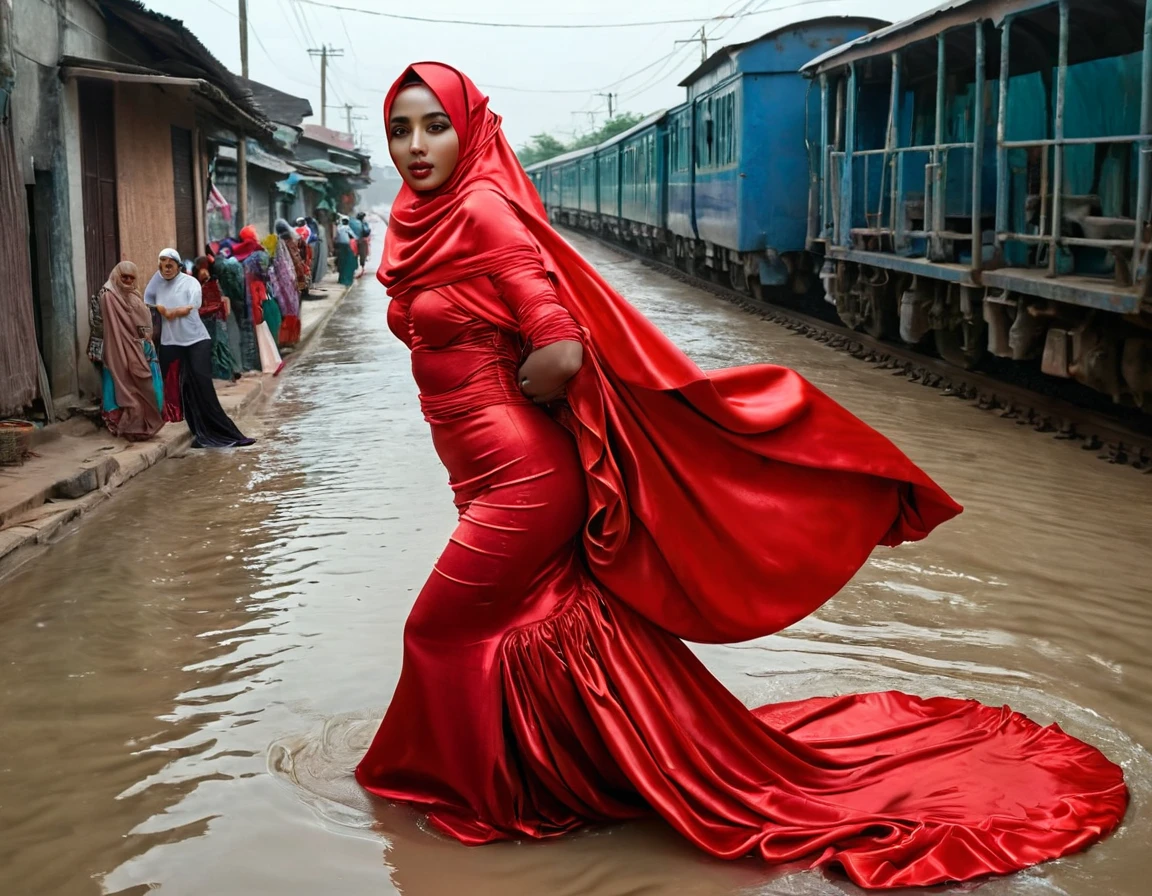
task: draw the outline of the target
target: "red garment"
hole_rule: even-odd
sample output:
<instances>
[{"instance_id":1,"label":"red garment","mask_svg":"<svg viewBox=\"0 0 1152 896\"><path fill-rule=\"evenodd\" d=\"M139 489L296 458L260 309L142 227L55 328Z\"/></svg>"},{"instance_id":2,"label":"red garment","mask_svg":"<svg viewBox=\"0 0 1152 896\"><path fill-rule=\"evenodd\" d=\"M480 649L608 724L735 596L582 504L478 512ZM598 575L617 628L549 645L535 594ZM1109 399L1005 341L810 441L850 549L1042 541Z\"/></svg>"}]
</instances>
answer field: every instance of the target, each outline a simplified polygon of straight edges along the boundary
<instances>
[{"instance_id":1,"label":"red garment","mask_svg":"<svg viewBox=\"0 0 1152 896\"><path fill-rule=\"evenodd\" d=\"M239 242L233 245L231 252L233 257L242 262L257 251L264 251L264 247L259 240L257 232L253 226L249 225L240 230L239 237Z\"/></svg>"},{"instance_id":2,"label":"red garment","mask_svg":"<svg viewBox=\"0 0 1152 896\"><path fill-rule=\"evenodd\" d=\"M201 318L226 320L228 315L228 307L223 298L218 281L213 278L202 283L202 302L199 312Z\"/></svg>"},{"instance_id":3,"label":"red garment","mask_svg":"<svg viewBox=\"0 0 1152 896\"><path fill-rule=\"evenodd\" d=\"M250 301L252 320L253 325L257 326L264 321L263 304L268 299L266 283L246 271L245 275Z\"/></svg>"},{"instance_id":4,"label":"red garment","mask_svg":"<svg viewBox=\"0 0 1152 896\"><path fill-rule=\"evenodd\" d=\"M282 319L278 335L278 345L282 347L295 345L301 339L301 322L299 317L295 315L284 315Z\"/></svg>"},{"instance_id":5,"label":"red garment","mask_svg":"<svg viewBox=\"0 0 1152 896\"><path fill-rule=\"evenodd\" d=\"M589 822L631 818L654 809L701 848L724 858L757 852L772 863L811 857L816 864L838 864L863 887L926 885L1015 870L1082 848L1116 827L1128 801L1121 771L1092 747L1010 712L963 701L874 694L745 710L677 640L740 640L775 631L810 613L839 589L876 546L920 538L960 509L893 445L791 371L768 365L703 374L621 298L554 232L480 93L461 74L434 63L414 67L437 94L461 136L460 163L445 187L419 196L404 186L393 207L380 277L393 297L389 326L409 344L423 408L456 495L461 520L408 618L401 682L356 778L374 794L419 805L435 825L468 843L559 834ZM586 359L555 419L518 392L515 371L526 352L562 339L582 339Z\"/></svg>"},{"instance_id":6,"label":"red garment","mask_svg":"<svg viewBox=\"0 0 1152 896\"><path fill-rule=\"evenodd\" d=\"M180 379L180 363L177 359L170 364L163 378L163 394L164 402L162 410L162 418L167 424L184 421Z\"/></svg>"}]
</instances>

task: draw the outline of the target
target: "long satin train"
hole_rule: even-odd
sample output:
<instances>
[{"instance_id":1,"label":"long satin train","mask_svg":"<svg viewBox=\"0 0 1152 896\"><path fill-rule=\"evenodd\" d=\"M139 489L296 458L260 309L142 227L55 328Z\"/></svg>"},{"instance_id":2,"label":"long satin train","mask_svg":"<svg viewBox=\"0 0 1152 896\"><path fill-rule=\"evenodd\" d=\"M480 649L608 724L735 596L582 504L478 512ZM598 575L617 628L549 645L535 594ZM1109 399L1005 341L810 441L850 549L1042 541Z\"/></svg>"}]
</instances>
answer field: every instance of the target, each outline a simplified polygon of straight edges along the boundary
<instances>
[{"instance_id":1,"label":"long satin train","mask_svg":"<svg viewBox=\"0 0 1152 896\"><path fill-rule=\"evenodd\" d=\"M407 620L403 671L388 712L356 775L375 794L422 807L434 825L466 843L558 835L586 824L636 818L654 810L707 853L730 858L756 852L771 863L810 857L815 865L839 865L855 883L872 888L926 885L1012 871L1083 848L1117 826L1128 800L1121 771L1093 747L1009 710L948 698L922 699L895 692L810 700L748 710L706 670L684 643L596 587L583 565L576 538L583 520L584 482L571 435L534 406L506 403L433 425L433 439L452 476L461 520Z\"/></svg>"}]
</instances>

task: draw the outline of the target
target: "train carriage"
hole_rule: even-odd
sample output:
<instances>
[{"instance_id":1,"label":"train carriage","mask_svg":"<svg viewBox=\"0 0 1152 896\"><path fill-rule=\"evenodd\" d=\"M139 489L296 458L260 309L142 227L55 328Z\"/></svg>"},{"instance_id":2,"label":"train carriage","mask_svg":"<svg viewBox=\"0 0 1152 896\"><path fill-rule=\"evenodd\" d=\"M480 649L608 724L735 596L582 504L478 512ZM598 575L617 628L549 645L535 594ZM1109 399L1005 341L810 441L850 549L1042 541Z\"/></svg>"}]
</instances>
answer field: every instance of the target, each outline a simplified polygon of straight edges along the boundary
<instances>
[{"instance_id":1,"label":"train carriage","mask_svg":"<svg viewBox=\"0 0 1152 896\"><path fill-rule=\"evenodd\" d=\"M860 17L827 17L796 23L770 32L755 40L722 48L680 83L688 92L687 110L673 110L668 117L674 122L669 183L669 220L674 256L682 267L706 271L736 288L761 296L764 287L790 285L799 293L807 290L805 247L808 212L807 186L809 171L805 138L807 84L798 69L821 50L838 46L887 23ZM690 175L692 184L690 208L684 186ZM690 168L683 150L691 148Z\"/></svg>"},{"instance_id":2,"label":"train carriage","mask_svg":"<svg viewBox=\"0 0 1152 896\"><path fill-rule=\"evenodd\" d=\"M1150 161L1152 116L1152 4L1122 0L970 0L952 3L870 35L815 59L804 68L819 89L821 141L813 166L815 185L809 247L824 255L825 294L845 322L880 336L898 336L913 345L931 336L943 358L963 366L976 366L989 354L1018 361L1034 360L1049 375L1075 380L1115 400L1152 408L1152 306L1149 302Z\"/></svg>"},{"instance_id":3,"label":"train carriage","mask_svg":"<svg viewBox=\"0 0 1152 896\"><path fill-rule=\"evenodd\" d=\"M660 110L610 141L619 149L619 211L621 236L627 241L641 246L648 251L660 253L665 243L666 166L665 157L665 112Z\"/></svg>"},{"instance_id":4,"label":"train carriage","mask_svg":"<svg viewBox=\"0 0 1152 896\"><path fill-rule=\"evenodd\" d=\"M543 163L531 166L526 171L535 184L539 171L545 171L545 181L548 186L548 192L543 198L551 218L556 223L577 227L589 227L595 218L595 178L588 179L586 172L593 165L595 148L585 148L567 153ZM585 209L590 203L592 211Z\"/></svg>"}]
</instances>

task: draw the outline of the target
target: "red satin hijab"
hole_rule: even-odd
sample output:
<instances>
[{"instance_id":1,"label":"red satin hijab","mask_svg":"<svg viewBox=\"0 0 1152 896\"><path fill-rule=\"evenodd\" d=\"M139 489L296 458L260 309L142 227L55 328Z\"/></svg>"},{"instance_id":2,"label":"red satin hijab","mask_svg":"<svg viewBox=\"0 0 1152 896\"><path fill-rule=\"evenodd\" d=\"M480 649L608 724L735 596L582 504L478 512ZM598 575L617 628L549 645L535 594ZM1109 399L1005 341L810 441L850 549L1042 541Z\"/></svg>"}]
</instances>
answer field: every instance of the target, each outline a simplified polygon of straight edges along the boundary
<instances>
[{"instance_id":1,"label":"red satin hijab","mask_svg":"<svg viewBox=\"0 0 1152 896\"><path fill-rule=\"evenodd\" d=\"M485 276L527 256L543 260L561 303L585 332L585 365L568 386L565 421L574 434L585 473L589 506L583 540L588 567L602 587L660 626L687 640L721 642L746 640L780 630L812 612L848 582L876 546L920 539L962 509L889 441L789 369L768 364L704 373L620 295L549 225L543 204L500 129L501 119L488 109L488 100L466 76L441 62L412 64L388 91L383 111L387 123L396 94L416 77L434 91L460 137L459 161L449 180L436 190L418 193L404 184L393 205L378 277L394 300L408 301L417 293ZM507 306L463 287L452 291L453 299L479 319L505 329L519 329Z\"/></svg>"}]
</instances>

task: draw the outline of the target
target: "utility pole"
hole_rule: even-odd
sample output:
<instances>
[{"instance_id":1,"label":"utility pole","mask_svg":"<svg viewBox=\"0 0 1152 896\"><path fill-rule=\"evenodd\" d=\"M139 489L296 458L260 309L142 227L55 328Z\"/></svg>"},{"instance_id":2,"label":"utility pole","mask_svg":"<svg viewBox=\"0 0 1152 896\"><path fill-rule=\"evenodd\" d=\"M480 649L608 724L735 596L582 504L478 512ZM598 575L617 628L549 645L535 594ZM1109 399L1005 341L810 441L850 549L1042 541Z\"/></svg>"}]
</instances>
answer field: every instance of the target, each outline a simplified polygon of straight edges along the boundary
<instances>
[{"instance_id":1,"label":"utility pole","mask_svg":"<svg viewBox=\"0 0 1152 896\"><path fill-rule=\"evenodd\" d=\"M707 61L707 49L708 39L704 25L700 30L699 37L688 40L682 40L674 41L675 44L682 44L699 42L701 45L701 62Z\"/></svg>"},{"instance_id":2,"label":"utility pole","mask_svg":"<svg viewBox=\"0 0 1152 896\"><path fill-rule=\"evenodd\" d=\"M237 233L247 224L247 214L248 210L247 195L248 180L247 175L246 135L242 123L237 130L237 203L235 224ZM247 0L239 0L240 47L242 76L247 79L249 74L248 53L248 37Z\"/></svg>"},{"instance_id":3,"label":"utility pole","mask_svg":"<svg viewBox=\"0 0 1152 896\"><path fill-rule=\"evenodd\" d=\"M326 113L327 109L326 98L327 62L329 57L337 58L343 56L343 49L335 49L328 45L324 45L319 49L308 49L309 56L320 56L321 60L321 126L326 128Z\"/></svg>"},{"instance_id":4,"label":"utility pole","mask_svg":"<svg viewBox=\"0 0 1152 896\"><path fill-rule=\"evenodd\" d=\"M595 95L599 96L606 97L608 104L608 117L610 121L614 116L614 101L616 94L610 92L608 93L598 93Z\"/></svg>"},{"instance_id":5,"label":"utility pole","mask_svg":"<svg viewBox=\"0 0 1152 896\"><path fill-rule=\"evenodd\" d=\"M368 120L366 116L360 115L353 115L351 110L367 108L366 106L354 104L346 103L339 106L333 106L334 109L338 108L345 110L347 118L347 134L354 135L352 121Z\"/></svg>"},{"instance_id":6,"label":"utility pole","mask_svg":"<svg viewBox=\"0 0 1152 896\"><path fill-rule=\"evenodd\" d=\"M246 80L249 76L248 59L248 33L247 10L247 0L239 0L239 12L240 46L242 75Z\"/></svg>"}]
</instances>

